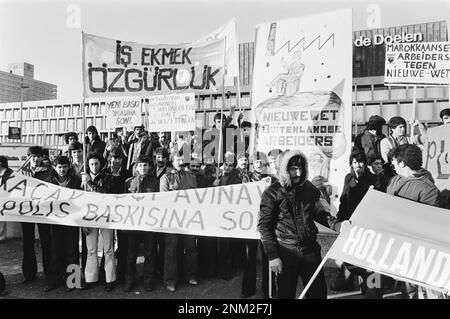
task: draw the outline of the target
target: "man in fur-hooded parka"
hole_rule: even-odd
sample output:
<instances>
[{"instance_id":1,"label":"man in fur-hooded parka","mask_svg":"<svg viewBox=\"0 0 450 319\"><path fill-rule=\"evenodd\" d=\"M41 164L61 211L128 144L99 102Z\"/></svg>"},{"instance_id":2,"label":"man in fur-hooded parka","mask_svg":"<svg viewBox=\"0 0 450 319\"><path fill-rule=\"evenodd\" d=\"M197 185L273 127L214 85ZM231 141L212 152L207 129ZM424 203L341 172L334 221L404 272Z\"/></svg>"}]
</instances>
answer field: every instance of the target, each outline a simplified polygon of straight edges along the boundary
<instances>
[{"instance_id":1,"label":"man in fur-hooded parka","mask_svg":"<svg viewBox=\"0 0 450 319\"><path fill-rule=\"evenodd\" d=\"M279 298L295 298L298 276L300 275L305 286L321 262L320 247L316 240L318 230L314 222L314 220L337 231L340 225L320 203L320 192L312 183L308 181L307 160L304 154L298 150L284 152L282 156L277 182L273 183L263 194L261 200L258 227L265 251L269 259L269 266L275 273L279 274L278 278ZM327 293L326 283L322 270L306 294L306 298L327 298Z\"/></svg>"}]
</instances>

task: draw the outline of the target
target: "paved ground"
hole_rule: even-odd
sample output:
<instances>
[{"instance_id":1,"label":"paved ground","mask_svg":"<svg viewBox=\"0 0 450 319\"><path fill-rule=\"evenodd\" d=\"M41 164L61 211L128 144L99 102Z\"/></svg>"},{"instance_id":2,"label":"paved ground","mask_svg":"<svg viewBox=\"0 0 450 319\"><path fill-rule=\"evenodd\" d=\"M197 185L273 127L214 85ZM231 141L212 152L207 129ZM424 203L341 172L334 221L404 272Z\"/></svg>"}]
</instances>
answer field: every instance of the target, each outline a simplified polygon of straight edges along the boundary
<instances>
[{"instance_id":1,"label":"paved ground","mask_svg":"<svg viewBox=\"0 0 450 319\"><path fill-rule=\"evenodd\" d=\"M24 286L21 282L23 278L21 269L22 251L22 244L20 239L11 239L4 243L0 244L0 269L5 276L7 283L7 295L0 299L91 299L95 298L120 299L134 299L139 298L162 299L234 299L239 298L242 275L241 272L228 281L217 278L200 281L199 286L192 286L182 283L174 294L165 289L161 281L157 281L155 290L151 292L145 292L143 285L138 286L130 293L126 293L122 291L123 285L118 285L112 292L106 293L103 286L94 287L88 290L76 290L72 292L66 292L64 288L59 288L47 293L42 292L45 285L44 276L42 272L42 268L39 243L36 244L36 252L38 256L38 281ZM328 284L332 283L337 275L337 268L325 266L325 275ZM257 294L249 299L258 299L263 298L261 290L261 278L260 267L258 267L257 286ZM350 295L346 294L343 298L360 299L361 296L357 294ZM329 297L334 298L339 297L335 292L329 290ZM299 294L303 286L299 282L298 292ZM140 266L138 263L138 274L140 271Z\"/></svg>"}]
</instances>

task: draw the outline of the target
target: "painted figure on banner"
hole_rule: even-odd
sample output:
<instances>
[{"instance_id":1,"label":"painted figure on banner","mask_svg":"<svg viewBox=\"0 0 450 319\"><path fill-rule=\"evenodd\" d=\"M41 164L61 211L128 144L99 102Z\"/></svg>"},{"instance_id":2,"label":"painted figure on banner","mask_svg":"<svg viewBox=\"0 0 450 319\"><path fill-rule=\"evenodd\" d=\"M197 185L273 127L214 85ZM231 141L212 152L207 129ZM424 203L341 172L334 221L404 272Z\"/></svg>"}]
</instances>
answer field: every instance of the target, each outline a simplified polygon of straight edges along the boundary
<instances>
[{"instance_id":1,"label":"painted figure on banner","mask_svg":"<svg viewBox=\"0 0 450 319\"><path fill-rule=\"evenodd\" d=\"M300 83L306 66L302 62L302 51L298 50L293 54L292 61L289 65L286 61L284 57L281 57L281 66L288 72L278 74L275 78L270 84L271 87L276 87L276 93L280 95L290 95L294 94L300 90Z\"/></svg>"}]
</instances>

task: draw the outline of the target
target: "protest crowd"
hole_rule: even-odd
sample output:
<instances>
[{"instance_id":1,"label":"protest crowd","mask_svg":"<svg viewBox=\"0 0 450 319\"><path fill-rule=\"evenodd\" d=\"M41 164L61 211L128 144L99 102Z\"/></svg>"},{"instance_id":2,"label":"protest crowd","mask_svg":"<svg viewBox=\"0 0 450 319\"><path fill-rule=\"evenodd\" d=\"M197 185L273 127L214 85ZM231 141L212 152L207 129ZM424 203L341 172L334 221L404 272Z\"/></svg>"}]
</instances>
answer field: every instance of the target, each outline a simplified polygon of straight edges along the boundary
<instances>
[{"instance_id":1,"label":"protest crowd","mask_svg":"<svg viewBox=\"0 0 450 319\"><path fill-rule=\"evenodd\" d=\"M450 239L448 231L450 202L449 139L450 109L448 99L450 48L446 21L410 26L354 32L352 7L256 25L254 44L237 42L235 18L203 37L172 44L148 44L81 32L82 102L23 103L23 82L16 91L20 93L20 109L12 102L0 110L0 141L20 140L7 147L27 149L27 156L9 154L0 147L0 242L5 242L8 222L20 222L22 233L22 271L24 288L39 279L36 240L38 234L45 280L43 294L58 289L68 292L102 286L107 293L120 290L131 295L142 284L147 293L161 285L171 293L184 286L206 285L209 279L229 281L240 276L240 289L235 295L243 299L259 295L259 286L264 298L295 299L298 295L299 277L304 285L299 298L326 299L330 289L343 294L356 292L369 299L383 299L393 291L404 299L449 299L450 289ZM324 267L328 260L335 260L337 276L325 276ZM322 243L324 238L334 242L327 251ZM6 286L0 271L0 295ZM8 137L1 136L8 126Z\"/></svg>"},{"instance_id":2,"label":"protest crowd","mask_svg":"<svg viewBox=\"0 0 450 319\"><path fill-rule=\"evenodd\" d=\"M83 279L81 289L86 289L104 283L105 291L111 291L119 285L127 293L139 284L136 277L136 261L138 256L144 256L143 279L146 291L154 291L157 278L162 279L166 288L174 293L182 281L190 285L201 285L203 279L218 277L228 280L242 272L241 299L255 295L257 284L257 250L261 251L262 287L264 297L295 298L298 276L300 276L305 286L322 260L315 221L338 232L342 223L350 219L359 203L370 188L433 206L450 208L448 191L440 192L435 185L430 173L423 168L421 145L427 137L427 127L418 121L412 123L412 128L419 125L419 134L411 138L406 130L407 122L401 117L393 117L388 121L377 115L371 117L363 132L354 137L352 150L349 160L349 172L346 176L336 217L332 216L326 197L330 195L320 177L308 182L308 159L298 150L249 153L249 135L251 124L242 120L243 116L239 115L236 126L232 124L234 113L234 109L228 117L219 112L215 115L212 131L224 130L219 135L223 145L213 149L212 156L203 156L203 150L215 139L199 142L195 135L188 139L180 133L173 142L167 133L149 134L142 125L127 133L120 129L106 142L101 140L96 126L87 127L84 142L77 133L69 132L65 135L66 145L61 153L50 164L42 146L29 146L27 163L21 168L21 174L66 188L112 194L165 192L254 182L266 177L271 177L271 186L262 194L258 225L262 240L198 236L145 231L134 231L103 229L44 224L37 224L42 252L42 260L46 281L45 292L66 285L66 267L71 264L81 265ZM337 280L327 284L322 270L307 293L306 298L327 298L327 286L336 291L354 290L355 277L361 277L361 289L367 298L383 298L383 289L396 285L401 290L403 298L446 298L443 294L382 276L382 288L369 288L363 284L371 272L342 262ZM23 257L22 261L23 285L36 281L37 265L35 249L35 223L21 223L23 235ZM5 154L0 154L0 182L2 186L14 172L9 168ZM450 124L450 108L440 111L441 124ZM232 141L226 139L227 128L239 132L240 137ZM0 240L5 238L6 222L0 224ZM269 268L273 273L272 282L269 286ZM382 133L387 123L388 135ZM68 292L76 288L65 288Z\"/></svg>"}]
</instances>

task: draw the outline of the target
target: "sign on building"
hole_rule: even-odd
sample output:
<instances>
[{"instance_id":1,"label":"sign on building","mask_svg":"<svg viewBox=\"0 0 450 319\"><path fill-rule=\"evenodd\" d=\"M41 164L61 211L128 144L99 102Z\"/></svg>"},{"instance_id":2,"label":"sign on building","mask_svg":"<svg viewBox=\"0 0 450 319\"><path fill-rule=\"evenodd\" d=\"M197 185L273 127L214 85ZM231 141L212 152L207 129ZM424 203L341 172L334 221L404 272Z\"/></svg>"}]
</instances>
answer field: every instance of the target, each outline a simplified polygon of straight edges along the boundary
<instances>
[{"instance_id":1,"label":"sign on building","mask_svg":"<svg viewBox=\"0 0 450 319\"><path fill-rule=\"evenodd\" d=\"M448 85L450 77L450 42L422 42L420 43L394 43L386 45L385 76L384 84L393 85L397 84L402 85Z\"/></svg>"}]
</instances>

